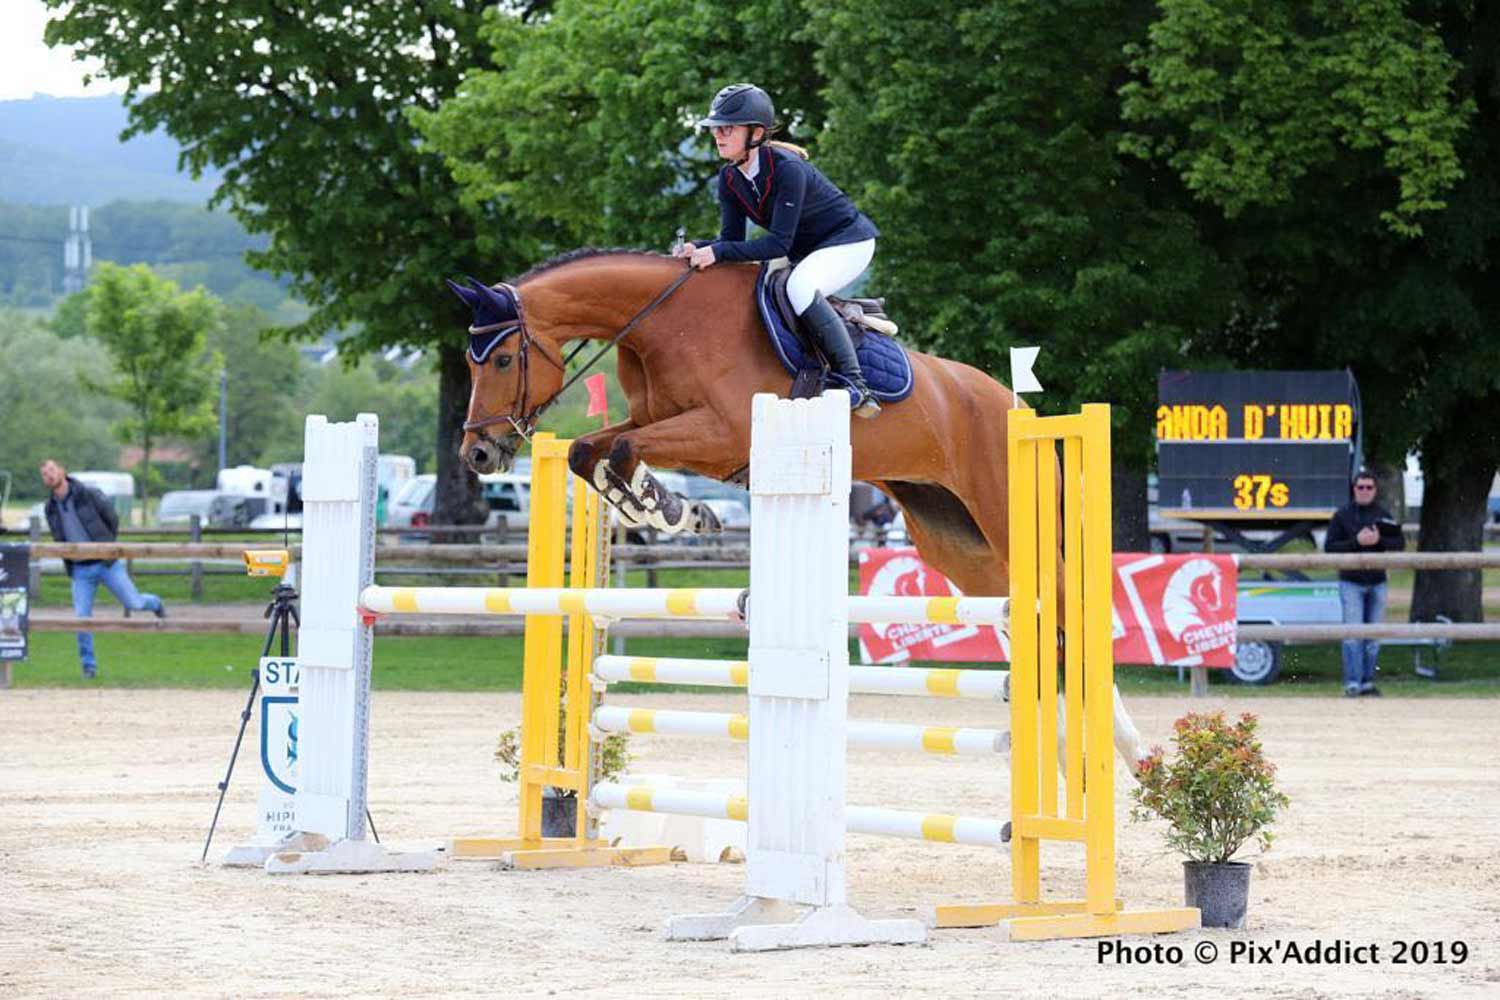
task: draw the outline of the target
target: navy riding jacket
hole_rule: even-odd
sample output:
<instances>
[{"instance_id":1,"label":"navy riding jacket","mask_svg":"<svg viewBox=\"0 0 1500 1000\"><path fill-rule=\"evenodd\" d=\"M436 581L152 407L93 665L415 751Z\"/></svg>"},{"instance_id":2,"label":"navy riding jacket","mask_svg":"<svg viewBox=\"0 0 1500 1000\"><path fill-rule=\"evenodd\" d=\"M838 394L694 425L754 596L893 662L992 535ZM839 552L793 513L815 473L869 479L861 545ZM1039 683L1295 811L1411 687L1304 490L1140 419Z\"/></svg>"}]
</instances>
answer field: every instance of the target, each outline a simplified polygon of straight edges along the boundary
<instances>
[{"instance_id":1,"label":"navy riding jacket","mask_svg":"<svg viewBox=\"0 0 1500 1000\"><path fill-rule=\"evenodd\" d=\"M721 233L711 244L717 261L758 261L787 256L794 265L818 248L861 242L879 236L878 228L823 173L796 153L766 144L758 148L759 171L752 181L731 163L720 172L718 196L721 213ZM746 240L747 218L768 231L755 240Z\"/></svg>"}]
</instances>

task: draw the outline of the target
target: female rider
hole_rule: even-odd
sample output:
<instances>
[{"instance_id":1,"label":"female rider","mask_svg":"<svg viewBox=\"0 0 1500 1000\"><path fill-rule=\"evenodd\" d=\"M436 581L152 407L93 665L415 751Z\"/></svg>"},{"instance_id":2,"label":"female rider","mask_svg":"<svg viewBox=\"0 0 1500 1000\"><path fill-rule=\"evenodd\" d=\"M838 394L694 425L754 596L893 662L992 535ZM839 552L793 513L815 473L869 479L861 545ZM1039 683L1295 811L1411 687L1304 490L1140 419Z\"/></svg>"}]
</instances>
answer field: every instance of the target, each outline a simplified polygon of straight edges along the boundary
<instances>
[{"instance_id":1,"label":"female rider","mask_svg":"<svg viewBox=\"0 0 1500 1000\"><path fill-rule=\"evenodd\" d=\"M842 377L850 384L855 415L869 419L881 411L864 379L853 344L842 319L825 299L863 274L873 256L878 230L828 178L807 161L807 152L790 143L766 141L776 125L773 101L762 89L749 84L734 84L717 92L707 116L696 124L711 128L720 158L729 161L720 174L718 192L722 226L717 239L704 245L685 243L675 252L700 269L719 261L761 261L787 256L793 266L786 290L795 313ZM765 236L746 240L746 218L766 229Z\"/></svg>"}]
</instances>

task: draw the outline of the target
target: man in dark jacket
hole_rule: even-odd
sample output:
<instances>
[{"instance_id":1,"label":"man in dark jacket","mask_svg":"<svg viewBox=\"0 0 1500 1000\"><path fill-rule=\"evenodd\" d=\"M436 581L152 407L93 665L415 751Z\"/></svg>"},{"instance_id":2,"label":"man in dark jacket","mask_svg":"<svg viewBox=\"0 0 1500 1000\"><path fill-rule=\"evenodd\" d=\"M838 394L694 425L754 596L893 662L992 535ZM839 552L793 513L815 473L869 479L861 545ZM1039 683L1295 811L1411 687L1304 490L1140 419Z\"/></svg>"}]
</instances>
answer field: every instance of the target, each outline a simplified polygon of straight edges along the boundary
<instances>
[{"instance_id":1,"label":"man in dark jacket","mask_svg":"<svg viewBox=\"0 0 1500 1000\"><path fill-rule=\"evenodd\" d=\"M67 475L65 470L56 460L48 459L40 465L41 478L50 491L44 512L53 538L57 542L106 542L115 541L119 518L111 501L100 492ZM165 609L159 596L139 593L131 580L123 560L63 560L70 579L75 614L81 618L91 617L96 590L101 583L126 607L132 610L150 610L160 618L165 618ZM91 679L98 673L92 633L79 631L77 643L84 678Z\"/></svg>"},{"instance_id":2,"label":"man in dark jacket","mask_svg":"<svg viewBox=\"0 0 1500 1000\"><path fill-rule=\"evenodd\" d=\"M1323 549L1331 553L1356 553L1400 550L1405 546L1400 524L1376 502L1377 483L1374 475L1362 469L1353 480L1353 501L1335 512L1328 527ZM1383 620L1386 598L1387 576L1383 569L1339 571L1339 586L1344 623L1378 623ZM1379 645L1377 640L1345 639L1342 644L1343 679L1346 696L1380 695L1374 683Z\"/></svg>"}]
</instances>

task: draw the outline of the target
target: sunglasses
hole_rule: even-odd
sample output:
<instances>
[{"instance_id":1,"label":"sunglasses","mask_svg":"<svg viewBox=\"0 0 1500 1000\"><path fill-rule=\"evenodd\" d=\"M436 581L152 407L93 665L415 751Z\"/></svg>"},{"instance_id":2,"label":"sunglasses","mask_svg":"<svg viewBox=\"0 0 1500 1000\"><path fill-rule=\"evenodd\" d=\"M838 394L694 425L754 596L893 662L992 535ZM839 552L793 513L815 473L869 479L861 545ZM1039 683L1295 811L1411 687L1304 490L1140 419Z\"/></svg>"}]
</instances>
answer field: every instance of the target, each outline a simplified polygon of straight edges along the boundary
<instances>
[{"instance_id":1,"label":"sunglasses","mask_svg":"<svg viewBox=\"0 0 1500 1000\"><path fill-rule=\"evenodd\" d=\"M1353 487L1357 491L1372 491L1376 489L1375 484L1358 484Z\"/></svg>"}]
</instances>

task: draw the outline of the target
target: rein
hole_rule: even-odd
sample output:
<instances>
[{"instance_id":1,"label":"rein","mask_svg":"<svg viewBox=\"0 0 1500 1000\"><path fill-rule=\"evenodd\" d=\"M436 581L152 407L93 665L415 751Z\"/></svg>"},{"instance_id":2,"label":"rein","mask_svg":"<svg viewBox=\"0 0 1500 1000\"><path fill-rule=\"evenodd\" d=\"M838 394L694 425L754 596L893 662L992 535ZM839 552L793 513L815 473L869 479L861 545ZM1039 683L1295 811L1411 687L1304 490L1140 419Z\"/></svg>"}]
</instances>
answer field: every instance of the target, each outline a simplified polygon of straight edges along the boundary
<instances>
[{"instance_id":1,"label":"rein","mask_svg":"<svg viewBox=\"0 0 1500 1000\"><path fill-rule=\"evenodd\" d=\"M469 326L470 335L497 332L508 327L516 328L522 337L518 356L520 376L516 400L511 413L485 416L463 423L463 431L479 430L500 423L508 422L517 434L528 441L541 415L591 368L684 284L695 271L690 266L649 303L644 307L591 358L548 400L530 411L526 411L528 391L529 347L535 345L542 357L564 373L568 365L586 347L586 342L580 343L562 360L552 358L528 330L518 288L505 283L498 286L509 292L516 306L517 320L513 323L498 323L481 327Z\"/></svg>"}]
</instances>

